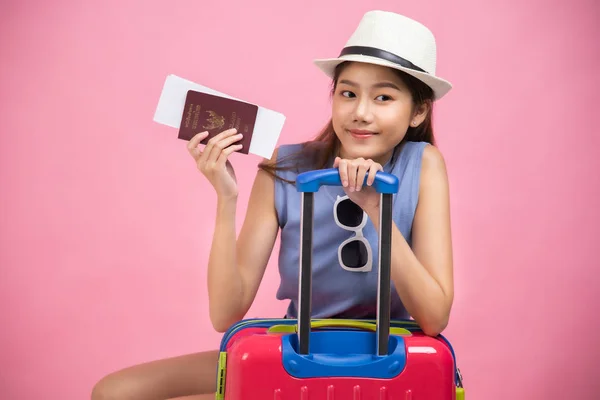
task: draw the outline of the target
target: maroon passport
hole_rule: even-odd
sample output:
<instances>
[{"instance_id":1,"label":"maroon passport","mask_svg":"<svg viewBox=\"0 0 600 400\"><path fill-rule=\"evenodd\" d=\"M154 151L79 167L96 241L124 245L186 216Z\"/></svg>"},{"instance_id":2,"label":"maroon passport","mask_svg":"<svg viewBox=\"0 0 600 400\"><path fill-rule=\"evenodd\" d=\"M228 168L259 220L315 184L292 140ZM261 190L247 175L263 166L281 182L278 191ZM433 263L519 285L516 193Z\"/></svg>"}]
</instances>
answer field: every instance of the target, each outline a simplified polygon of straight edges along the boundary
<instances>
[{"instance_id":1,"label":"maroon passport","mask_svg":"<svg viewBox=\"0 0 600 400\"><path fill-rule=\"evenodd\" d=\"M178 134L178 138L184 140L189 140L197 134L205 131L209 132L209 136L200 142L205 145L210 139L223 131L232 128L236 128L238 133L242 133L244 135L242 139L234 144L242 144L243 148L238 151L244 154L248 154L258 110L258 106L240 101L192 90L188 90L185 102L183 114Z\"/></svg>"}]
</instances>

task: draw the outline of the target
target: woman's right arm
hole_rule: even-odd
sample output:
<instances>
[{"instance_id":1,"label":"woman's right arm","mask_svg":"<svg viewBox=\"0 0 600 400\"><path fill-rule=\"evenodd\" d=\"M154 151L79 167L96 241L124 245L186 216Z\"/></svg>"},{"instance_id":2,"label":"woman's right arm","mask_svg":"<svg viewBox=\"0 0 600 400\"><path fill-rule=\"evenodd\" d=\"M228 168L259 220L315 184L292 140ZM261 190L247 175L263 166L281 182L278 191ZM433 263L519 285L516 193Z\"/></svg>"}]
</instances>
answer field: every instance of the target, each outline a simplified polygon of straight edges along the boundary
<instances>
[{"instance_id":1,"label":"woman's right arm","mask_svg":"<svg viewBox=\"0 0 600 400\"><path fill-rule=\"evenodd\" d=\"M235 130L229 130L221 133L209 141L202 152L196 147L207 134L199 134L190 141L188 147L199 168L211 183L217 192L217 204L215 228L208 264L208 288L210 317L214 328L221 333L244 317L254 300L271 254L279 228L274 202L274 178L262 170L258 170L252 189L243 225L238 239L236 236L236 213L238 192L233 169L227 160L228 155L240 148L236 143L241 137L235 135ZM276 151L273 158L277 157Z\"/></svg>"}]
</instances>

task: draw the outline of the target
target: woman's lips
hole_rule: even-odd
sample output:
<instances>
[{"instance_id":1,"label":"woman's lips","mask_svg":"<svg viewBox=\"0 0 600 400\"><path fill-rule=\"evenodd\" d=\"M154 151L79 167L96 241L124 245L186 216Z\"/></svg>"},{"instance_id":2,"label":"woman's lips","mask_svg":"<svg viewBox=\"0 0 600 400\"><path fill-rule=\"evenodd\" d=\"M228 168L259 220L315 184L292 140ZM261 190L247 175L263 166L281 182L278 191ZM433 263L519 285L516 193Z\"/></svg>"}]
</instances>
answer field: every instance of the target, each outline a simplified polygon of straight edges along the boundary
<instances>
[{"instance_id":1,"label":"woman's lips","mask_svg":"<svg viewBox=\"0 0 600 400\"><path fill-rule=\"evenodd\" d=\"M375 135L376 133L371 131L365 130L352 129L347 131L354 137L360 139L364 139L369 138Z\"/></svg>"}]
</instances>

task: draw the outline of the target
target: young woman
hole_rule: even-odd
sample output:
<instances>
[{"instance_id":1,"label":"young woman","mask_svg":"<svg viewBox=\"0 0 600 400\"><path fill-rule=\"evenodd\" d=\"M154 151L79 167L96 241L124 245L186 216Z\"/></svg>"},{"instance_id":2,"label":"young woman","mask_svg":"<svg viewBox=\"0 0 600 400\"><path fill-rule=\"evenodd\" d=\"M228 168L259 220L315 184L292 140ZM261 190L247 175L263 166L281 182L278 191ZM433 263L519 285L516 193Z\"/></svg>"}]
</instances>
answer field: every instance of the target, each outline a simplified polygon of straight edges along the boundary
<instances>
[{"instance_id":1,"label":"young woman","mask_svg":"<svg viewBox=\"0 0 600 400\"><path fill-rule=\"evenodd\" d=\"M210 319L215 329L221 332L245 316L254 300L277 236L281 234L279 261L281 283L277 298L290 300L287 317L297 318L299 248L300 196L293 183L298 172L329 167L338 168L343 187L323 187L315 196L314 225L312 315L316 318L375 318L377 283L379 196L371 186L376 172L383 171L395 174L400 178L400 190L394 198L392 245L392 319L413 317L428 335L437 335L447 326L453 298L453 275L448 182L444 161L434 142L432 123L432 104L450 90L450 83L435 76L435 41L430 31L419 23L395 13L373 11L366 14L338 58L316 61L317 65L333 79L331 121L315 140L302 144L280 146L271 159L261 163L255 179L240 236L236 237L235 219L238 189L228 156L240 148L241 135L234 130L224 131L209 141L204 148L197 147L207 133L200 133L189 142L188 149L198 168L211 184L217 195L216 225L208 264L208 284ZM217 351L182 356L127 368L107 376L95 386L92 399L162 400L186 396L190 399L213 399L216 388Z\"/></svg>"}]
</instances>

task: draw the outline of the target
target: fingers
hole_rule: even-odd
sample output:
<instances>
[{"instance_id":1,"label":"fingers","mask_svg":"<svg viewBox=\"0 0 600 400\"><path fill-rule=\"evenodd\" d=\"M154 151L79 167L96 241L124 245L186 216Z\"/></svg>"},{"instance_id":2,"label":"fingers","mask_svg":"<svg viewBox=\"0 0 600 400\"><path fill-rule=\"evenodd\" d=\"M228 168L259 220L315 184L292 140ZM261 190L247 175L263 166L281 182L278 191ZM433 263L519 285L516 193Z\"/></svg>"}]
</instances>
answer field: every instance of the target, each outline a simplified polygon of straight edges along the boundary
<instances>
[{"instance_id":1,"label":"fingers","mask_svg":"<svg viewBox=\"0 0 600 400\"><path fill-rule=\"evenodd\" d=\"M190 154L196 159L201 155L201 151L197 148L201 141L205 139L208 135L208 131L204 131L199 133L195 135L188 141L187 148Z\"/></svg>"},{"instance_id":2,"label":"fingers","mask_svg":"<svg viewBox=\"0 0 600 400\"><path fill-rule=\"evenodd\" d=\"M343 187L348 187L349 185L348 170L348 161L344 159L339 159L337 167L339 169L340 179Z\"/></svg>"},{"instance_id":3,"label":"fingers","mask_svg":"<svg viewBox=\"0 0 600 400\"><path fill-rule=\"evenodd\" d=\"M363 158L359 158L351 161L348 169L348 173L349 189L351 192L356 190L357 186L357 177L358 169L362 164L365 160Z\"/></svg>"},{"instance_id":4,"label":"fingers","mask_svg":"<svg viewBox=\"0 0 600 400\"><path fill-rule=\"evenodd\" d=\"M371 168L374 163L372 160L365 160L361 162L360 162L358 166L356 177L356 191L360 191L365 181L365 178L368 172Z\"/></svg>"},{"instance_id":5,"label":"fingers","mask_svg":"<svg viewBox=\"0 0 600 400\"><path fill-rule=\"evenodd\" d=\"M222 150L219 156L216 161L216 162L219 166L224 165L227 163L228 158L231 153L241 150L244 146L240 144L235 144L237 145L231 145Z\"/></svg>"},{"instance_id":6,"label":"fingers","mask_svg":"<svg viewBox=\"0 0 600 400\"><path fill-rule=\"evenodd\" d=\"M372 186L375 180L375 178L377 171L383 171L383 169L381 165L377 163L374 163L369 170L368 178L367 180L367 184L368 186Z\"/></svg>"},{"instance_id":7,"label":"fingers","mask_svg":"<svg viewBox=\"0 0 600 400\"><path fill-rule=\"evenodd\" d=\"M216 135L209 140L197 160L198 166L201 167L207 164L215 164L220 155L223 150L242 138L242 134L236 134L237 130L233 128L224 131ZM198 143L203 139L195 141Z\"/></svg>"},{"instance_id":8,"label":"fingers","mask_svg":"<svg viewBox=\"0 0 600 400\"><path fill-rule=\"evenodd\" d=\"M340 178L343 187L347 187L349 191L360 191L364 185L372 186L374 182L377 171L383 171L382 166L370 159L366 160L362 158L351 160L341 159L340 157L336 157L334 161L333 167L339 169Z\"/></svg>"},{"instance_id":9,"label":"fingers","mask_svg":"<svg viewBox=\"0 0 600 400\"><path fill-rule=\"evenodd\" d=\"M217 162L217 161L223 153L225 149L230 149L233 144L241 139L243 135L241 134L235 134L230 136L226 136L220 140L214 142L211 149L210 154L207 161L209 163L213 162ZM234 146L239 146L240 149L241 147L240 143ZM228 155L232 152L230 150L227 155Z\"/></svg>"}]
</instances>

